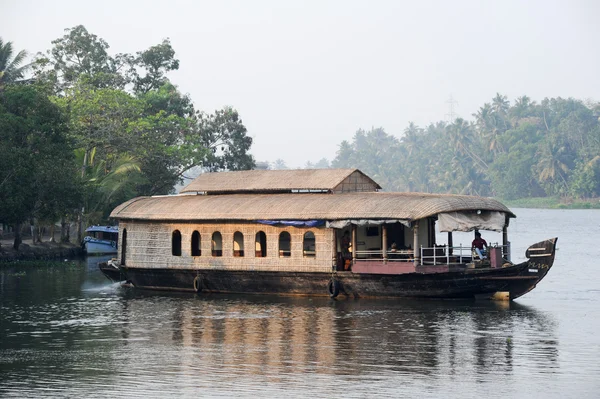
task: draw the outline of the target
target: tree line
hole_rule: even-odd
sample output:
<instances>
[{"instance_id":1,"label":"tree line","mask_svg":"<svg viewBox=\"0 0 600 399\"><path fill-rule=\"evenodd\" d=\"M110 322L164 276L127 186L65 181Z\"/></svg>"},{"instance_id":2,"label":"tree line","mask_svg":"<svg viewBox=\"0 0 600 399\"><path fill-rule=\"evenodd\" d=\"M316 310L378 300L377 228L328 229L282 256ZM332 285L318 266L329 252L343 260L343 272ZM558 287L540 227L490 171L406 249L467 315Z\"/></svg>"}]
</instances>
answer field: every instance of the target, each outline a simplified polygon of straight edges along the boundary
<instances>
[{"instance_id":1,"label":"tree line","mask_svg":"<svg viewBox=\"0 0 600 399\"><path fill-rule=\"evenodd\" d=\"M508 200L531 197L555 196L577 198L592 198L600 196L600 103L585 103L577 99L547 98L538 103L525 96L519 98L511 105L506 96L498 94L489 102L482 105L470 121L459 117L450 123L441 121L422 128L411 122L400 139L385 132L384 128L375 128L368 131L358 130L350 141L342 141L330 166L338 168L359 168L389 191L411 191L435 193L449 193L499 197Z\"/></svg>"},{"instance_id":2,"label":"tree line","mask_svg":"<svg viewBox=\"0 0 600 399\"><path fill-rule=\"evenodd\" d=\"M169 81L167 74L180 67L169 39L134 54L109 54L109 44L80 25L66 30L65 35L52 41L52 49L36 55L31 63L25 65L26 51L16 53L11 42L0 41L0 223L14 226L15 237L14 246L17 250L21 242L20 232L22 224L29 223L33 226L52 226L61 221L61 241L70 240L69 224L78 221L77 239L81 241L84 228L90 224L106 223L110 212L116 205L137 196L171 193L187 171L193 168L208 171L252 169L256 163L248 151L253 143L237 111L229 106L210 113L195 109L190 98Z\"/></svg>"}]
</instances>

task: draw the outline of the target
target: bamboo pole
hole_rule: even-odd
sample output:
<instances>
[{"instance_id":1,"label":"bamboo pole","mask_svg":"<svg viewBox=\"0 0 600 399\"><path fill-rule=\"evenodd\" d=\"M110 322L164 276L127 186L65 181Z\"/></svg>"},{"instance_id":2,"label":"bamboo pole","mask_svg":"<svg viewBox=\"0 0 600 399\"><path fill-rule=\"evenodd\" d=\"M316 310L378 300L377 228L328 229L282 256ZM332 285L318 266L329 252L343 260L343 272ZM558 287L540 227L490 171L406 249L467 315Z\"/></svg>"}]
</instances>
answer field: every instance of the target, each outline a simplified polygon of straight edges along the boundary
<instances>
[{"instance_id":1,"label":"bamboo pole","mask_svg":"<svg viewBox=\"0 0 600 399\"><path fill-rule=\"evenodd\" d=\"M413 240L414 256L414 260L415 266L419 265L420 264L420 260L419 239L419 222L415 220L413 227L413 231L414 235Z\"/></svg>"},{"instance_id":2,"label":"bamboo pole","mask_svg":"<svg viewBox=\"0 0 600 399\"><path fill-rule=\"evenodd\" d=\"M382 253L384 261L385 262L386 262L388 258L387 251L387 228L385 224L382 224Z\"/></svg>"}]
</instances>

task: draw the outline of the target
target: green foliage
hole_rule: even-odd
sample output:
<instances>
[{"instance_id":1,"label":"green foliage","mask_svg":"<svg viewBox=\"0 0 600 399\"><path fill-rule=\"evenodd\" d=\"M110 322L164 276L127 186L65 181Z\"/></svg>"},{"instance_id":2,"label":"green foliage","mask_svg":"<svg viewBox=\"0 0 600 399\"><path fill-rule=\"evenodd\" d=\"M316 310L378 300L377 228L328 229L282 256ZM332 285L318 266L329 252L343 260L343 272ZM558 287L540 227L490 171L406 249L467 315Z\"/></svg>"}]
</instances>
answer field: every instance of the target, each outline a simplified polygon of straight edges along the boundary
<instances>
[{"instance_id":1,"label":"green foliage","mask_svg":"<svg viewBox=\"0 0 600 399\"><path fill-rule=\"evenodd\" d=\"M221 110L216 110L214 114L207 114L200 111L197 115L198 122L197 123L198 133L190 142L201 148L208 149L205 157L202 161L203 165L210 171L234 170L243 170L252 169L256 163L253 158L248 152L252 144L252 138L246 135L247 131L241 120L237 111L230 107L226 107Z\"/></svg>"},{"instance_id":2,"label":"green foliage","mask_svg":"<svg viewBox=\"0 0 600 399\"><path fill-rule=\"evenodd\" d=\"M22 50L13 56L12 42L4 42L2 38L0 38L0 89L7 84L15 82L23 78L24 74L29 67L29 65L22 65L27 55L27 51Z\"/></svg>"},{"instance_id":3,"label":"green foliage","mask_svg":"<svg viewBox=\"0 0 600 399\"><path fill-rule=\"evenodd\" d=\"M586 198L593 197L595 193L600 192L600 155L598 155L588 162L577 162L577 165L571 176L570 193L574 198Z\"/></svg>"},{"instance_id":4,"label":"green foliage","mask_svg":"<svg viewBox=\"0 0 600 399\"><path fill-rule=\"evenodd\" d=\"M337 168L358 168L378 182L387 189L394 189L401 184L397 180L397 169L400 165L401 156L398 151L400 143L396 138L386 133L383 128L374 128L369 131L359 130L355 133L352 143L345 141L341 144L336 157L332 163L332 167Z\"/></svg>"},{"instance_id":5,"label":"green foliage","mask_svg":"<svg viewBox=\"0 0 600 399\"><path fill-rule=\"evenodd\" d=\"M167 78L167 72L180 68L169 39L136 54L109 54L109 44L80 25L65 31L65 35L51 42L53 47L43 55L38 55L33 65L35 86L20 89L7 87L0 109L0 190L0 212L3 223L19 223L29 219L51 222L79 218L81 225L106 222L109 213L117 204L136 196L170 193L181 180L185 172L193 168L203 170L239 170L252 168L255 160L248 153L252 143L237 111L228 106L211 114L196 111L189 96L181 93ZM25 53L21 52L13 58L11 44L0 41L0 86L21 77L23 69L19 69Z\"/></svg>"},{"instance_id":6,"label":"green foliage","mask_svg":"<svg viewBox=\"0 0 600 399\"><path fill-rule=\"evenodd\" d=\"M79 202L80 190L79 182L75 177L75 165L73 161L72 144L67 135L67 125L60 109L49 100L45 92L33 85L6 86L0 97L0 221L11 224L18 224L30 218L53 220L60 214L70 213L74 203Z\"/></svg>"},{"instance_id":7,"label":"green foliage","mask_svg":"<svg viewBox=\"0 0 600 399\"><path fill-rule=\"evenodd\" d=\"M335 167L357 167L369 174L387 190L395 190L490 195L511 199L533 196L557 196L600 197L600 172L598 164L600 149L600 103L587 106L578 100L557 98L546 99L538 105L526 96L519 97L512 107L505 96L497 93L490 103L485 103L474 115L474 123L459 118L450 124L439 122L424 129L410 123L400 141L377 128L369 132L357 131L352 142L344 141L340 143L336 157L331 164Z\"/></svg>"},{"instance_id":8,"label":"green foliage","mask_svg":"<svg viewBox=\"0 0 600 399\"><path fill-rule=\"evenodd\" d=\"M143 52L138 52L136 57L133 61L134 68L131 69L133 75L134 87L134 92L139 93L148 93L149 91L158 89L169 81L165 76L167 72L179 69L179 61L174 58L175 52L171 45L169 40L165 39L162 43L151 47ZM145 71L145 76L141 76L138 72L139 68Z\"/></svg>"},{"instance_id":9,"label":"green foliage","mask_svg":"<svg viewBox=\"0 0 600 399\"><path fill-rule=\"evenodd\" d=\"M536 149L535 145L529 144L523 144L506 153L500 154L491 165L488 172L495 195L505 199L512 200L523 197L533 196L538 190L538 186L535 178L532 172L535 160L529 156Z\"/></svg>"},{"instance_id":10,"label":"green foliage","mask_svg":"<svg viewBox=\"0 0 600 399\"><path fill-rule=\"evenodd\" d=\"M56 93L60 93L67 89L72 87L78 82L84 81L91 86L98 88L123 88L128 82L128 78L120 72L126 69L130 61L130 57L122 54L112 57L107 52L109 46L107 42L93 34L89 33L84 26L80 25L73 28L65 30L66 34L62 37L53 41L53 48L47 52L45 56L39 55L34 63L35 76L39 80L51 83Z\"/></svg>"}]
</instances>

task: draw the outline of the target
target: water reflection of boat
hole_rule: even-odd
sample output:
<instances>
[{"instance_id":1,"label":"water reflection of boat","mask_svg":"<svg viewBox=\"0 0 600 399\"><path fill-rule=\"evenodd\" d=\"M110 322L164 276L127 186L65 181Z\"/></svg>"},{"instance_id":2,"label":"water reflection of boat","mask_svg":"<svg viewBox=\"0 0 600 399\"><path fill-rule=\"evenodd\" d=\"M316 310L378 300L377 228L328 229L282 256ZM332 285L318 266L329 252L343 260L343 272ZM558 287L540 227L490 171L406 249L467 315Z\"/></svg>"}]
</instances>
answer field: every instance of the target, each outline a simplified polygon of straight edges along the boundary
<instances>
[{"instance_id":1,"label":"water reflection of boat","mask_svg":"<svg viewBox=\"0 0 600 399\"><path fill-rule=\"evenodd\" d=\"M507 379L515 364L534 370L549 370L558 367L558 342L555 322L550 316L533 308L508 303L498 306L494 302L401 300L337 301L321 298L312 298L233 295L225 299L217 296L204 296L202 301L191 300L189 296L173 293L146 293L128 302L122 318L128 322L123 338L135 340L141 330L147 331L145 338L165 347L173 346L186 348L182 366L196 371L198 365L219 364L223 371L233 375L241 368L246 373L277 376L305 371L322 374L359 375L369 374L381 377L384 372L429 376L470 374L474 368L479 376L497 373ZM150 327L149 313L153 320L161 320L161 329Z\"/></svg>"},{"instance_id":2,"label":"water reflection of boat","mask_svg":"<svg viewBox=\"0 0 600 399\"><path fill-rule=\"evenodd\" d=\"M118 250L118 234L119 230L117 226L91 226L86 229L87 235L84 237L83 244L84 249L87 254L99 255L100 254L116 254Z\"/></svg>"},{"instance_id":3,"label":"water reflection of boat","mask_svg":"<svg viewBox=\"0 0 600 399\"><path fill-rule=\"evenodd\" d=\"M136 198L117 207L110 216L119 220L120 252L114 265L136 287L167 290L300 295L344 295L350 297L499 298L514 299L530 291L547 273L554 262L556 238L531 245L526 254L528 261L512 264L507 230L509 221L516 216L504 205L490 198L456 195L375 192L382 187L357 169L329 169L324 170L250 171L203 174L184 189L180 195ZM478 259L470 247L453 245L452 231L502 231L502 243L491 248L487 259ZM446 243L436 243L435 225L448 234Z\"/></svg>"}]
</instances>

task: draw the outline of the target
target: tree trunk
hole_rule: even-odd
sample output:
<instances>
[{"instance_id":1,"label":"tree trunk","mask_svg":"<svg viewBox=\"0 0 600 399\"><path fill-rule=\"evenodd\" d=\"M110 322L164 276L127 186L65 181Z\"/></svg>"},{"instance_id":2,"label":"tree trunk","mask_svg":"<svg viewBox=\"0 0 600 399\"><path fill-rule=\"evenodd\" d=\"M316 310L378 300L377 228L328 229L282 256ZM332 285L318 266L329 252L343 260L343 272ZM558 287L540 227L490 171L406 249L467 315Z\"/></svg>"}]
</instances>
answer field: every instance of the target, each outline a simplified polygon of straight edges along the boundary
<instances>
[{"instance_id":1,"label":"tree trunk","mask_svg":"<svg viewBox=\"0 0 600 399\"><path fill-rule=\"evenodd\" d=\"M83 226L84 220L83 222L84 216L84 208L82 207L78 216L78 221L77 238L77 242L81 242L83 239Z\"/></svg>"},{"instance_id":2,"label":"tree trunk","mask_svg":"<svg viewBox=\"0 0 600 399\"><path fill-rule=\"evenodd\" d=\"M42 244L45 231L45 226L43 225L38 224L38 234L37 236L38 240L37 242Z\"/></svg>"},{"instance_id":3,"label":"tree trunk","mask_svg":"<svg viewBox=\"0 0 600 399\"><path fill-rule=\"evenodd\" d=\"M78 224L77 237L78 243L81 243L83 239L83 220L84 216L85 208L83 205L78 216ZM90 155L90 150L86 150L84 156L83 164L81 170L81 177L83 178L85 177L85 173L88 163L88 158ZM93 158L92 161L93 163Z\"/></svg>"},{"instance_id":4,"label":"tree trunk","mask_svg":"<svg viewBox=\"0 0 600 399\"><path fill-rule=\"evenodd\" d=\"M70 240L68 228L68 224L65 219L64 216L61 220L61 241L62 243L66 243Z\"/></svg>"},{"instance_id":5,"label":"tree trunk","mask_svg":"<svg viewBox=\"0 0 600 399\"><path fill-rule=\"evenodd\" d=\"M55 223L52 223L50 227L50 238L49 242L53 243L57 242L55 240Z\"/></svg>"},{"instance_id":6,"label":"tree trunk","mask_svg":"<svg viewBox=\"0 0 600 399\"><path fill-rule=\"evenodd\" d=\"M32 218L30 221L30 231L31 235L32 245L35 245L37 241L37 230L35 224L35 222Z\"/></svg>"},{"instance_id":7,"label":"tree trunk","mask_svg":"<svg viewBox=\"0 0 600 399\"><path fill-rule=\"evenodd\" d=\"M21 232L21 223L16 223L14 227L14 239L13 248L16 250L18 250L21 243L22 243Z\"/></svg>"}]
</instances>

